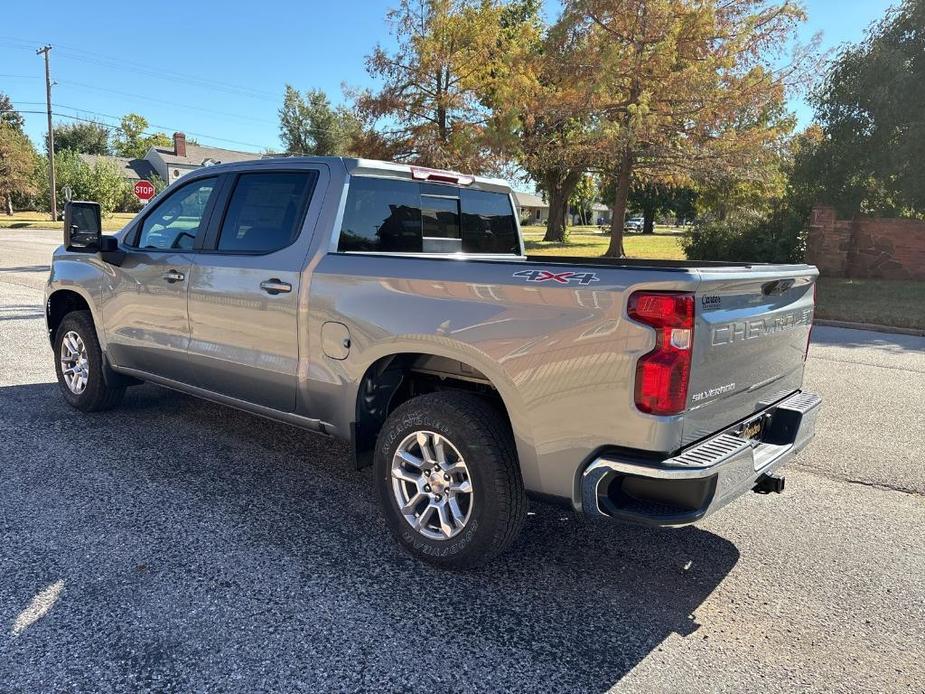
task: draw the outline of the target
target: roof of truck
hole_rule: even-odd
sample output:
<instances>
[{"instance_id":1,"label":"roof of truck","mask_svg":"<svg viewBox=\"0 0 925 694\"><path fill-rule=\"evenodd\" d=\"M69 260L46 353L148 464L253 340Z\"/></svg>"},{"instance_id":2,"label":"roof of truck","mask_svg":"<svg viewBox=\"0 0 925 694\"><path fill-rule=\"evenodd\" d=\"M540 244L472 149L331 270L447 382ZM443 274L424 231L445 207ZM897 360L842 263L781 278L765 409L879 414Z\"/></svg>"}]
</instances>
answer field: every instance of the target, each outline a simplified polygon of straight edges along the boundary
<instances>
[{"instance_id":1,"label":"roof of truck","mask_svg":"<svg viewBox=\"0 0 925 694\"><path fill-rule=\"evenodd\" d=\"M328 156L307 157L303 156L265 155L259 159L211 165L198 170L219 173L223 171L240 171L267 165L284 163L299 164L325 163L334 166L341 165L349 175L380 177L385 177L455 185L510 194L511 189L505 180L417 166L418 165L359 158Z\"/></svg>"}]
</instances>

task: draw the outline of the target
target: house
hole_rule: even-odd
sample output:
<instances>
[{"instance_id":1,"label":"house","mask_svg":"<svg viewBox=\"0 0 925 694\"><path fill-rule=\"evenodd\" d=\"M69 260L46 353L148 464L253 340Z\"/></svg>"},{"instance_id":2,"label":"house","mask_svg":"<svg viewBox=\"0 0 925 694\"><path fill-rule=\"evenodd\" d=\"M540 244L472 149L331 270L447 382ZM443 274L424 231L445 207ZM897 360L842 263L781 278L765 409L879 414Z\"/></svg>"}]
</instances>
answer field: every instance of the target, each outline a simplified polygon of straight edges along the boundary
<instances>
[{"instance_id":1,"label":"house","mask_svg":"<svg viewBox=\"0 0 925 694\"><path fill-rule=\"evenodd\" d=\"M87 164L92 167L100 160L112 163L119 171L123 177L131 183L144 179L149 180L156 173L154 168L149 161L142 159L134 159L123 157L88 154L82 153L77 156Z\"/></svg>"},{"instance_id":2,"label":"house","mask_svg":"<svg viewBox=\"0 0 925 694\"><path fill-rule=\"evenodd\" d=\"M214 147L206 147L195 144L187 143L185 134L178 132L173 134L173 148L151 147L143 158L150 163L159 177L169 184L173 182L185 174L203 167L218 164L260 159L262 155Z\"/></svg>"},{"instance_id":3,"label":"house","mask_svg":"<svg viewBox=\"0 0 925 694\"><path fill-rule=\"evenodd\" d=\"M541 225L546 223L549 215L549 207L542 197L535 194L525 192L515 191L513 195L518 208L520 221L526 223L533 225Z\"/></svg>"},{"instance_id":4,"label":"house","mask_svg":"<svg viewBox=\"0 0 925 694\"><path fill-rule=\"evenodd\" d=\"M591 205L592 217L589 223L596 225L609 225L612 215L611 209L606 205L599 203L595 203ZM577 215L573 215L573 223L578 223L577 219Z\"/></svg>"},{"instance_id":5,"label":"house","mask_svg":"<svg viewBox=\"0 0 925 694\"><path fill-rule=\"evenodd\" d=\"M142 179L151 180L154 175L169 184L173 182L185 174L203 167L216 164L251 160L262 158L259 154L213 147L208 147L187 143L185 133L173 133L173 148L150 147L142 159L133 159L122 157L100 155L80 154L80 158L92 166L97 160L106 160L115 165L125 179L131 183Z\"/></svg>"},{"instance_id":6,"label":"house","mask_svg":"<svg viewBox=\"0 0 925 694\"><path fill-rule=\"evenodd\" d=\"M513 194L518 207L519 214L521 221L531 225L545 225L549 215L549 207L542 197L531 193L515 191ZM610 223L611 211L607 206L600 203L593 203L592 208L592 217L589 223L602 225ZM569 224L576 225L581 222L578 214L569 214Z\"/></svg>"}]
</instances>

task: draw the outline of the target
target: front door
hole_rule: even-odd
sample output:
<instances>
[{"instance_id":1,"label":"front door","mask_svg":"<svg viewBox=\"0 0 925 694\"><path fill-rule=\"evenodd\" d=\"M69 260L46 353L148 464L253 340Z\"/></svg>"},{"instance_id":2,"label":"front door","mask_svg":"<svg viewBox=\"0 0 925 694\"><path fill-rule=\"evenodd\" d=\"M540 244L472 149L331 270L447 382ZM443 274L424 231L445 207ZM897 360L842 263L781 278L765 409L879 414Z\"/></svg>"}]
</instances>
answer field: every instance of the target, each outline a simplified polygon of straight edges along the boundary
<instances>
[{"instance_id":1,"label":"front door","mask_svg":"<svg viewBox=\"0 0 925 694\"><path fill-rule=\"evenodd\" d=\"M191 335L189 354L196 385L211 391L289 413L296 408L299 353L298 328L299 289L301 273L306 257L306 240L299 237L318 173L312 170L290 171L270 171L238 174L234 181L229 181L230 193L221 225L216 225L190 272L188 304Z\"/></svg>"},{"instance_id":2,"label":"front door","mask_svg":"<svg viewBox=\"0 0 925 694\"><path fill-rule=\"evenodd\" d=\"M190 334L187 306L187 292L193 263L195 240L204 232L216 197L218 178L209 177L191 182L177 189L139 219L123 240L127 253L121 266L113 265L108 287L104 288L103 320L108 343L108 355L114 365L137 370L183 382L189 382L188 349Z\"/></svg>"}]
</instances>

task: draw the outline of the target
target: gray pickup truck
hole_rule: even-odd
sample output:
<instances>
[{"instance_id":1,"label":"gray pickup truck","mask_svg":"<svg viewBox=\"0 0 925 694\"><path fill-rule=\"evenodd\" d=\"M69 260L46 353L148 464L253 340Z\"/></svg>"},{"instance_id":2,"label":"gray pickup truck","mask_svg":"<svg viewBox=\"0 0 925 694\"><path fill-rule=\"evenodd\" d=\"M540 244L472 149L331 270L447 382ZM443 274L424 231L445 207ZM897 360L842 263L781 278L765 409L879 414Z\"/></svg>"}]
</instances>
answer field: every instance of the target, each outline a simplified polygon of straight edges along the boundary
<instances>
[{"instance_id":1,"label":"gray pickup truck","mask_svg":"<svg viewBox=\"0 0 925 694\"><path fill-rule=\"evenodd\" d=\"M399 543L415 556L442 566L466 567L491 559L511 544L525 519L527 495L565 504L582 514L660 526L680 526L697 521L746 491L781 491L783 479L772 473L811 440L820 398L801 390L813 313L816 269L811 266L526 257L510 189L501 181L383 162L340 158L288 158L205 167L167 187L115 237L101 234L99 208L92 203L69 203L65 217L65 244L55 251L47 292L47 325L61 391L68 403L85 412L111 409L133 383L154 383L350 442L356 467L372 465L385 521Z\"/></svg>"}]
</instances>

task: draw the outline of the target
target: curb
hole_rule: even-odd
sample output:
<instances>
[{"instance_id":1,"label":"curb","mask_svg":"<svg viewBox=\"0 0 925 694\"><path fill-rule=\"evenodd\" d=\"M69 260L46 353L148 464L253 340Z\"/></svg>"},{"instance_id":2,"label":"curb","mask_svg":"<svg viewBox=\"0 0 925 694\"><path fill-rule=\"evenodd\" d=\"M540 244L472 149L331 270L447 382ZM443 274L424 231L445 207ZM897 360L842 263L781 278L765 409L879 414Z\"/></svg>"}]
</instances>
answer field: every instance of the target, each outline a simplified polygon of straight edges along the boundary
<instances>
[{"instance_id":1,"label":"curb","mask_svg":"<svg viewBox=\"0 0 925 694\"><path fill-rule=\"evenodd\" d=\"M812 322L818 326L843 328L886 333L925 337L925 330L919 329L895 327L876 324L860 323L845 321L817 319Z\"/></svg>"}]
</instances>

